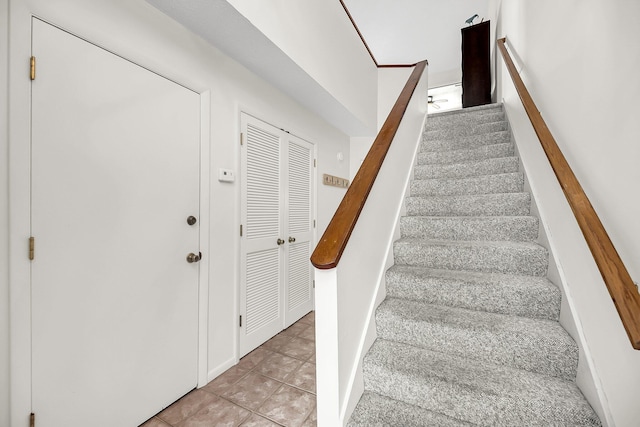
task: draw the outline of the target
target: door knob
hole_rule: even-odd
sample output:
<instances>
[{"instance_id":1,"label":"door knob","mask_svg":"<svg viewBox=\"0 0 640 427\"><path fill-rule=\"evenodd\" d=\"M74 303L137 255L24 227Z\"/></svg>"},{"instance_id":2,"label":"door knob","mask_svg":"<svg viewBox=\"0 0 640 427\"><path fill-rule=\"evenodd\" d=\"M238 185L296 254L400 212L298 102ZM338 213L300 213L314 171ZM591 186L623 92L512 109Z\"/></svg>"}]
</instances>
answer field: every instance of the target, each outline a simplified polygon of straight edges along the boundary
<instances>
[{"instance_id":1,"label":"door knob","mask_svg":"<svg viewBox=\"0 0 640 427\"><path fill-rule=\"evenodd\" d=\"M187 219L188 226L189 225L193 225L197 222L197 218L194 216L189 216Z\"/></svg>"},{"instance_id":2,"label":"door knob","mask_svg":"<svg viewBox=\"0 0 640 427\"><path fill-rule=\"evenodd\" d=\"M197 255L193 253L189 253L186 258L187 262L190 263L198 262L201 260L202 256L201 252L200 251L198 255Z\"/></svg>"},{"instance_id":3,"label":"door knob","mask_svg":"<svg viewBox=\"0 0 640 427\"><path fill-rule=\"evenodd\" d=\"M288 241L290 242L288 243L292 243L296 241L297 240L293 237L289 237Z\"/></svg>"},{"instance_id":4,"label":"door knob","mask_svg":"<svg viewBox=\"0 0 640 427\"><path fill-rule=\"evenodd\" d=\"M279 246L284 244L286 242L282 239L278 238L277 241L277 245L279 245Z\"/></svg>"}]
</instances>

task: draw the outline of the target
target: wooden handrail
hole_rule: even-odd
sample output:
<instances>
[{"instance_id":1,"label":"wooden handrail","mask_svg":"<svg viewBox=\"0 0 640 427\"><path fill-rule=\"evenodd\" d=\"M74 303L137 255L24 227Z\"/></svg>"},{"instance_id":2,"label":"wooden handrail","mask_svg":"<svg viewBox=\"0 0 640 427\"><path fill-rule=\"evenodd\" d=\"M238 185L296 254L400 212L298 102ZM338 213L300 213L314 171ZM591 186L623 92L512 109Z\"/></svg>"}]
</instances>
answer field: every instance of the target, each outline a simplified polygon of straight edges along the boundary
<instances>
[{"instance_id":1,"label":"wooden handrail","mask_svg":"<svg viewBox=\"0 0 640 427\"><path fill-rule=\"evenodd\" d=\"M497 43L518 93L547 157L573 212L611 296L629 338L634 349L640 350L640 295L627 270L590 202L548 128L523 82L505 46L506 38L501 38Z\"/></svg>"},{"instance_id":2,"label":"wooden handrail","mask_svg":"<svg viewBox=\"0 0 640 427\"><path fill-rule=\"evenodd\" d=\"M346 246L388 151L412 96L426 66L427 61L417 63L405 86L377 136L363 162L314 251L311 257L312 264L318 269L329 269L337 267L339 261Z\"/></svg>"}]
</instances>

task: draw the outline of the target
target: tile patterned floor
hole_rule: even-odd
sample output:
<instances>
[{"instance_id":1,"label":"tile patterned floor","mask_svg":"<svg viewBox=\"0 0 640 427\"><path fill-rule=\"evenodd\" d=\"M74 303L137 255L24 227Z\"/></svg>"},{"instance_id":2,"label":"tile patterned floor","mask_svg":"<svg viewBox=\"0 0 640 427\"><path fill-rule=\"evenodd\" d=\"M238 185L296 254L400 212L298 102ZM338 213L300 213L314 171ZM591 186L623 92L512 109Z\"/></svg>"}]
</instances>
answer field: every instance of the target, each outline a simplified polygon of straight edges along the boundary
<instances>
[{"instance_id":1,"label":"tile patterned floor","mask_svg":"<svg viewBox=\"0 0 640 427\"><path fill-rule=\"evenodd\" d=\"M314 312L310 312L300 320L265 343L241 359L239 363L202 388L191 392L146 422L140 427L209 427L218 426L267 427L271 426L302 427L316 426L315 349L315 323Z\"/></svg>"}]
</instances>

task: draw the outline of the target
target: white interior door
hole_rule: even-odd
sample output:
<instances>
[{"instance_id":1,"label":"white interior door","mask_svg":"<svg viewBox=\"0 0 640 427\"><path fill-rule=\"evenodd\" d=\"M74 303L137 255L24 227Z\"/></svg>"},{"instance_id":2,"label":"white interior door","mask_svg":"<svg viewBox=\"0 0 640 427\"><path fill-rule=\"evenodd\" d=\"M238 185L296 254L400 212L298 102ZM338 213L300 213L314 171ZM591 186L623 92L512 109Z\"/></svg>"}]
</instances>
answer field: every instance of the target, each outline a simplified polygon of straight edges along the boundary
<instances>
[{"instance_id":1,"label":"white interior door","mask_svg":"<svg viewBox=\"0 0 640 427\"><path fill-rule=\"evenodd\" d=\"M171 81L41 21L33 19L33 53L37 62L37 74L32 86L32 234L35 238L35 258L32 262L32 405L39 427L80 426L136 426L197 385L198 329L198 264L186 262L187 253L199 251L199 223L188 225L187 216L199 216L199 174L200 104L199 95Z\"/></svg>"},{"instance_id":2,"label":"white interior door","mask_svg":"<svg viewBox=\"0 0 640 427\"><path fill-rule=\"evenodd\" d=\"M240 328L240 356L244 355L296 321L312 309L312 268L309 260L314 237L314 146L309 143L248 115L243 114L241 120L242 133L245 137L241 150L242 171L241 220L243 231L241 239L240 310L242 321Z\"/></svg>"},{"instance_id":3,"label":"white interior door","mask_svg":"<svg viewBox=\"0 0 640 427\"><path fill-rule=\"evenodd\" d=\"M285 195L285 222L287 241L285 248L285 327L289 326L313 309L313 272L310 260L314 238L314 227L313 223L314 211L314 199L313 195L314 185L314 146L308 142L287 133L287 153Z\"/></svg>"}]
</instances>

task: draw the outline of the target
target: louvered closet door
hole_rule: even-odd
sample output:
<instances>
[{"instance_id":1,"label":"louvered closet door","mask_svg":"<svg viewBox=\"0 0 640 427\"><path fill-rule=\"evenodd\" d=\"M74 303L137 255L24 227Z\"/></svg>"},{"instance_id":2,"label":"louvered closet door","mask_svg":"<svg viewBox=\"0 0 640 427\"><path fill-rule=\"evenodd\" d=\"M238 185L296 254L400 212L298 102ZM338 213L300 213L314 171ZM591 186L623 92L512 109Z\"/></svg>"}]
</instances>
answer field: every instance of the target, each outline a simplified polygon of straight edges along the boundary
<instances>
[{"instance_id":1,"label":"louvered closet door","mask_svg":"<svg viewBox=\"0 0 640 427\"><path fill-rule=\"evenodd\" d=\"M243 114L241 120L244 143L241 148L242 168L241 222L243 229L241 240L240 314L242 318L240 329L240 358L313 309L312 267L309 260L314 239L313 215L314 211L314 145L250 116Z\"/></svg>"},{"instance_id":2,"label":"louvered closet door","mask_svg":"<svg viewBox=\"0 0 640 427\"><path fill-rule=\"evenodd\" d=\"M241 240L241 271L240 314L242 318L240 329L240 356L247 353L282 330L284 321L283 269L284 243L279 244L278 239L284 242L283 223L283 207L281 165L281 141L280 130L243 113L241 121L242 131L245 137L241 150L242 170L241 174L242 188L241 217L243 232Z\"/></svg>"},{"instance_id":3,"label":"louvered closet door","mask_svg":"<svg viewBox=\"0 0 640 427\"><path fill-rule=\"evenodd\" d=\"M287 239L285 258L285 328L289 326L311 310L313 306L312 271L310 260L313 241L313 194L314 158L313 145L292 135L287 135L287 154L286 169L287 180L285 188L285 223Z\"/></svg>"}]
</instances>

